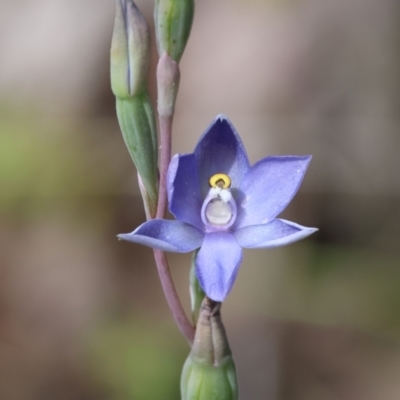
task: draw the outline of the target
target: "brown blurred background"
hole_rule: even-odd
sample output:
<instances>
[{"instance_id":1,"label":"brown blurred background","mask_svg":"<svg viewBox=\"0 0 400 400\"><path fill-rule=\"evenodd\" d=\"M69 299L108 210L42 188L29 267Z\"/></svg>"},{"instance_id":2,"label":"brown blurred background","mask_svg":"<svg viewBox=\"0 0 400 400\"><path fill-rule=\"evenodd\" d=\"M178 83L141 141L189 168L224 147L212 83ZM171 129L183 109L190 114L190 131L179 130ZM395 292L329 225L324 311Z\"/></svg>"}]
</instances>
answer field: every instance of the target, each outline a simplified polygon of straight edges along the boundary
<instances>
[{"instance_id":1,"label":"brown blurred background","mask_svg":"<svg viewBox=\"0 0 400 400\"><path fill-rule=\"evenodd\" d=\"M182 76L174 129L174 152L191 152L200 134L219 112L228 115L242 136L252 162L270 154L313 154L314 158L300 191L283 216L304 225L319 227L320 231L305 241L280 249L247 251L236 284L222 310L238 369L242 400L400 400L400 202L400 113L400 3L396 0L218 0L198 0L191 37L181 63ZM162 294L150 249L116 241L116 234L131 231L144 220L135 172L119 132L109 81L109 51L114 13L113 0L1 0L0 13L0 400L146 400L179 398L179 374L189 348L175 326ZM189 302L187 290L189 255L169 256L178 289L186 306ZM137 2L151 24L153 1L143 0ZM150 89L155 99L154 67L156 56L154 45Z\"/></svg>"}]
</instances>

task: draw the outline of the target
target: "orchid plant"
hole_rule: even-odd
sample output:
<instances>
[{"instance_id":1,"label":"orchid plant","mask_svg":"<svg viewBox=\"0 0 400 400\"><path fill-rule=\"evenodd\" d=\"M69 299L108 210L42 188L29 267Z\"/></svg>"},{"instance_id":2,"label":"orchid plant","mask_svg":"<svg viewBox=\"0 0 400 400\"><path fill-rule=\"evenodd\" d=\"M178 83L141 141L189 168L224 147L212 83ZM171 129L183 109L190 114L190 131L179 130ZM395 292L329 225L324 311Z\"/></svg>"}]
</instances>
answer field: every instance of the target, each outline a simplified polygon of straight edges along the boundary
<instances>
[{"instance_id":1,"label":"orchid plant","mask_svg":"<svg viewBox=\"0 0 400 400\"><path fill-rule=\"evenodd\" d=\"M218 115L199 140L193 153L176 155L171 159L172 124L180 76L179 62L189 37L194 11L194 0L155 0L155 25L159 59L157 69L158 107L160 150L158 155L158 141L153 108L147 92L147 77L150 57L149 44L149 28L142 14L132 0L116 0L117 10L111 52L111 78L112 88L117 100L117 114L124 139L138 172L139 183L148 220L130 233L117 235L121 239L152 247L165 295L178 326L192 347L182 372L181 383L182 400L234 400L239 398L235 366L225 330L220 316L221 304L232 290L242 259L242 248L269 248L286 245L306 237L316 230L277 217L288 205L298 190L312 156L269 156L251 166L241 139L230 121L223 115ZM194 251L194 267L190 287L192 302L192 313L196 317L192 324L186 316L175 289L164 251L182 253ZM165 219L167 205L176 220Z\"/></svg>"}]
</instances>

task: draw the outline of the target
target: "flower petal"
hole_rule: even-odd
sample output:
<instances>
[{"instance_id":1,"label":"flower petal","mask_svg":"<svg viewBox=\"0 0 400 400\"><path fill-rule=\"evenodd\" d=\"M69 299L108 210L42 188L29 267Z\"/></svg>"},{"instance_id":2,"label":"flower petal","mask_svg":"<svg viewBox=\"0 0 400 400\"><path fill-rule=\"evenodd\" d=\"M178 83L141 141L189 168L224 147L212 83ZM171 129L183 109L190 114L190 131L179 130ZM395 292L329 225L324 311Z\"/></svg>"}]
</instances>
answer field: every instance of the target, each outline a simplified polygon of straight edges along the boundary
<instances>
[{"instance_id":1,"label":"flower petal","mask_svg":"<svg viewBox=\"0 0 400 400\"><path fill-rule=\"evenodd\" d=\"M179 221L173 220L154 219L146 222L140 226L134 231L128 234L122 234L118 235L118 238L158 249L166 251L182 253L189 252L201 247L204 235L205 234L198 229L185 223Z\"/></svg>"},{"instance_id":2,"label":"flower petal","mask_svg":"<svg viewBox=\"0 0 400 400\"><path fill-rule=\"evenodd\" d=\"M233 126L225 116L219 115L208 128L199 141L194 152L197 161L203 198L205 197L209 189L209 181L210 177L217 173L224 173L230 176L232 183L232 187L238 187L244 175L250 167L245 148L239 136Z\"/></svg>"},{"instance_id":3,"label":"flower petal","mask_svg":"<svg viewBox=\"0 0 400 400\"><path fill-rule=\"evenodd\" d=\"M234 227L238 228L250 225L258 225L266 223L274 218L285 209L298 190L312 156L273 156L262 159L253 166L244 177L240 187L238 203L238 217Z\"/></svg>"},{"instance_id":4,"label":"flower petal","mask_svg":"<svg viewBox=\"0 0 400 400\"><path fill-rule=\"evenodd\" d=\"M167 187L169 203L169 210L177 219L202 229L203 225L201 218L201 214L202 200L200 192L200 186L196 160L194 154L189 154L185 155L175 155L172 159L168 170L167 181Z\"/></svg>"},{"instance_id":5,"label":"flower petal","mask_svg":"<svg viewBox=\"0 0 400 400\"><path fill-rule=\"evenodd\" d=\"M269 224L259 225L247 226L234 232L234 235L239 245L245 248L271 248L286 245L302 239L310 235L319 229L313 228L305 227L295 223L281 219L273 219Z\"/></svg>"},{"instance_id":6,"label":"flower petal","mask_svg":"<svg viewBox=\"0 0 400 400\"><path fill-rule=\"evenodd\" d=\"M236 278L237 272L242 259L242 250L231 233L223 232L215 232L206 234L201 248L196 259L196 274L202 288L208 297L213 300L219 302L223 301L230 291Z\"/></svg>"}]
</instances>

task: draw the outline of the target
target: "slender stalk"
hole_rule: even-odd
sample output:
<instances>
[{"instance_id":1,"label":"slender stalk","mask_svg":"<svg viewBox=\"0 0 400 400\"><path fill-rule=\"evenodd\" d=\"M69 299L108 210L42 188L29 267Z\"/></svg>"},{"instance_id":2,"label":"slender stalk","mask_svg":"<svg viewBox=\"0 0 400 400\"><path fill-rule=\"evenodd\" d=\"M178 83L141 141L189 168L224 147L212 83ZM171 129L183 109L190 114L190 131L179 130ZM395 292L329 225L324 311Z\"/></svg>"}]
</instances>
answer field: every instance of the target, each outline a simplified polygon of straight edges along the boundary
<instances>
[{"instance_id":1,"label":"slender stalk","mask_svg":"<svg viewBox=\"0 0 400 400\"><path fill-rule=\"evenodd\" d=\"M185 313L173 282L168 263L167 258L164 252L154 249L154 255L160 279L165 296L174 318L181 332L186 338L190 345L192 345L194 337L195 330ZM159 168L160 174L159 191L159 195L156 218L164 218L167 210L167 192L166 183L168 167L171 159L171 148L172 126L173 116L167 116L159 115L160 143L161 147Z\"/></svg>"},{"instance_id":2,"label":"slender stalk","mask_svg":"<svg viewBox=\"0 0 400 400\"><path fill-rule=\"evenodd\" d=\"M187 340L190 346L192 345L195 332L194 328L187 317L184 311L175 288L169 268L167 259L165 254L163 251L154 249L154 255L160 279L167 302L172 312L174 319L177 324L179 329Z\"/></svg>"},{"instance_id":3,"label":"slender stalk","mask_svg":"<svg viewBox=\"0 0 400 400\"><path fill-rule=\"evenodd\" d=\"M187 317L179 299L175 286L173 282L168 263L167 258L164 252L154 249L154 255L160 279L166 299L175 320L180 330L191 346L193 342L194 334L194 328ZM159 169L160 173L159 194L158 204L156 218L164 218L167 210L167 191L166 186L167 172L171 157L172 116L165 116L159 115L160 137L160 144L161 144Z\"/></svg>"},{"instance_id":4,"label":"slender stalk","mask_svg":"<svg viewBox=\"0 0 400 400\"><path fill-rule=\"evenodd\" d=\"M173 116L165 116L159 115L160 143L160 156L159 169L160 175L159 190L159 194L156 218L164 218L166 213L167 207L167 192L166 185L167 173L168 169L171 159L171 148L172 126Z\"/></svg>"},{"instance_id":5,"label":"slender stalk","mask_svg":"<svg viewBox=\"0 0 400 400\"><path fill-rule=\"evenodd\" d=\"M158 109L160 140L159 163L159 189L156 218L164 218L166 214L168 201L167 194L167 173L171 158L172 124L173 120L176 96L179 86L180 74L179 65L164 52L160 58L157 67L157 75ZM174 285L168 264L167 258L163 251L154 250L154 254L158 270L159 275L166 299L171 310L174 318L180 330L191 345L193 343L194 333L194 328L191 324L184 311Z\"/></svg>"}]
</instances>

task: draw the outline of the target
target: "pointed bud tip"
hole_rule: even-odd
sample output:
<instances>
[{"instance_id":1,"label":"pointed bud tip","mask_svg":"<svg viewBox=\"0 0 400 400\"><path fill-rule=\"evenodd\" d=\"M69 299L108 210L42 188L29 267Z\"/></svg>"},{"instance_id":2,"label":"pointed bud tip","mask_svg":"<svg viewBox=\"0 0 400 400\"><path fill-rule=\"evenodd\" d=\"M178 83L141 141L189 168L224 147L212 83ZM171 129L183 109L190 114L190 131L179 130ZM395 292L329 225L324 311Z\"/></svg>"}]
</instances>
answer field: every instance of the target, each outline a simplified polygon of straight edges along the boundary
<instances>
[{"instance_id":1,"label":"pointed bud tip","mask_svg":"<svg viewBox=\"0 0 400 400\"><path fill-rule=\"evenodd\" d=\"M193 20L194 12L194 0L157 0L155 10L155 22L157 45L160 56L166 51L174 61L179 62L186 46L187 41L189 37Z\"/></svg>"},{"instance_id":2,"label":"pointed bud tip","mask_svg":"<svg viewBox=\"0 0 400 400\"><path fill-rule=\"evenodd\" d=\"M116 0L116 14L113 33L111 49L111 61L110 65L111 75L111 84L114 95L120 98L126 98L131 97L143 91L146 85L150 59L150 38L148 24L138 8L132 0Z\"/></svg>"}]
</instances>

